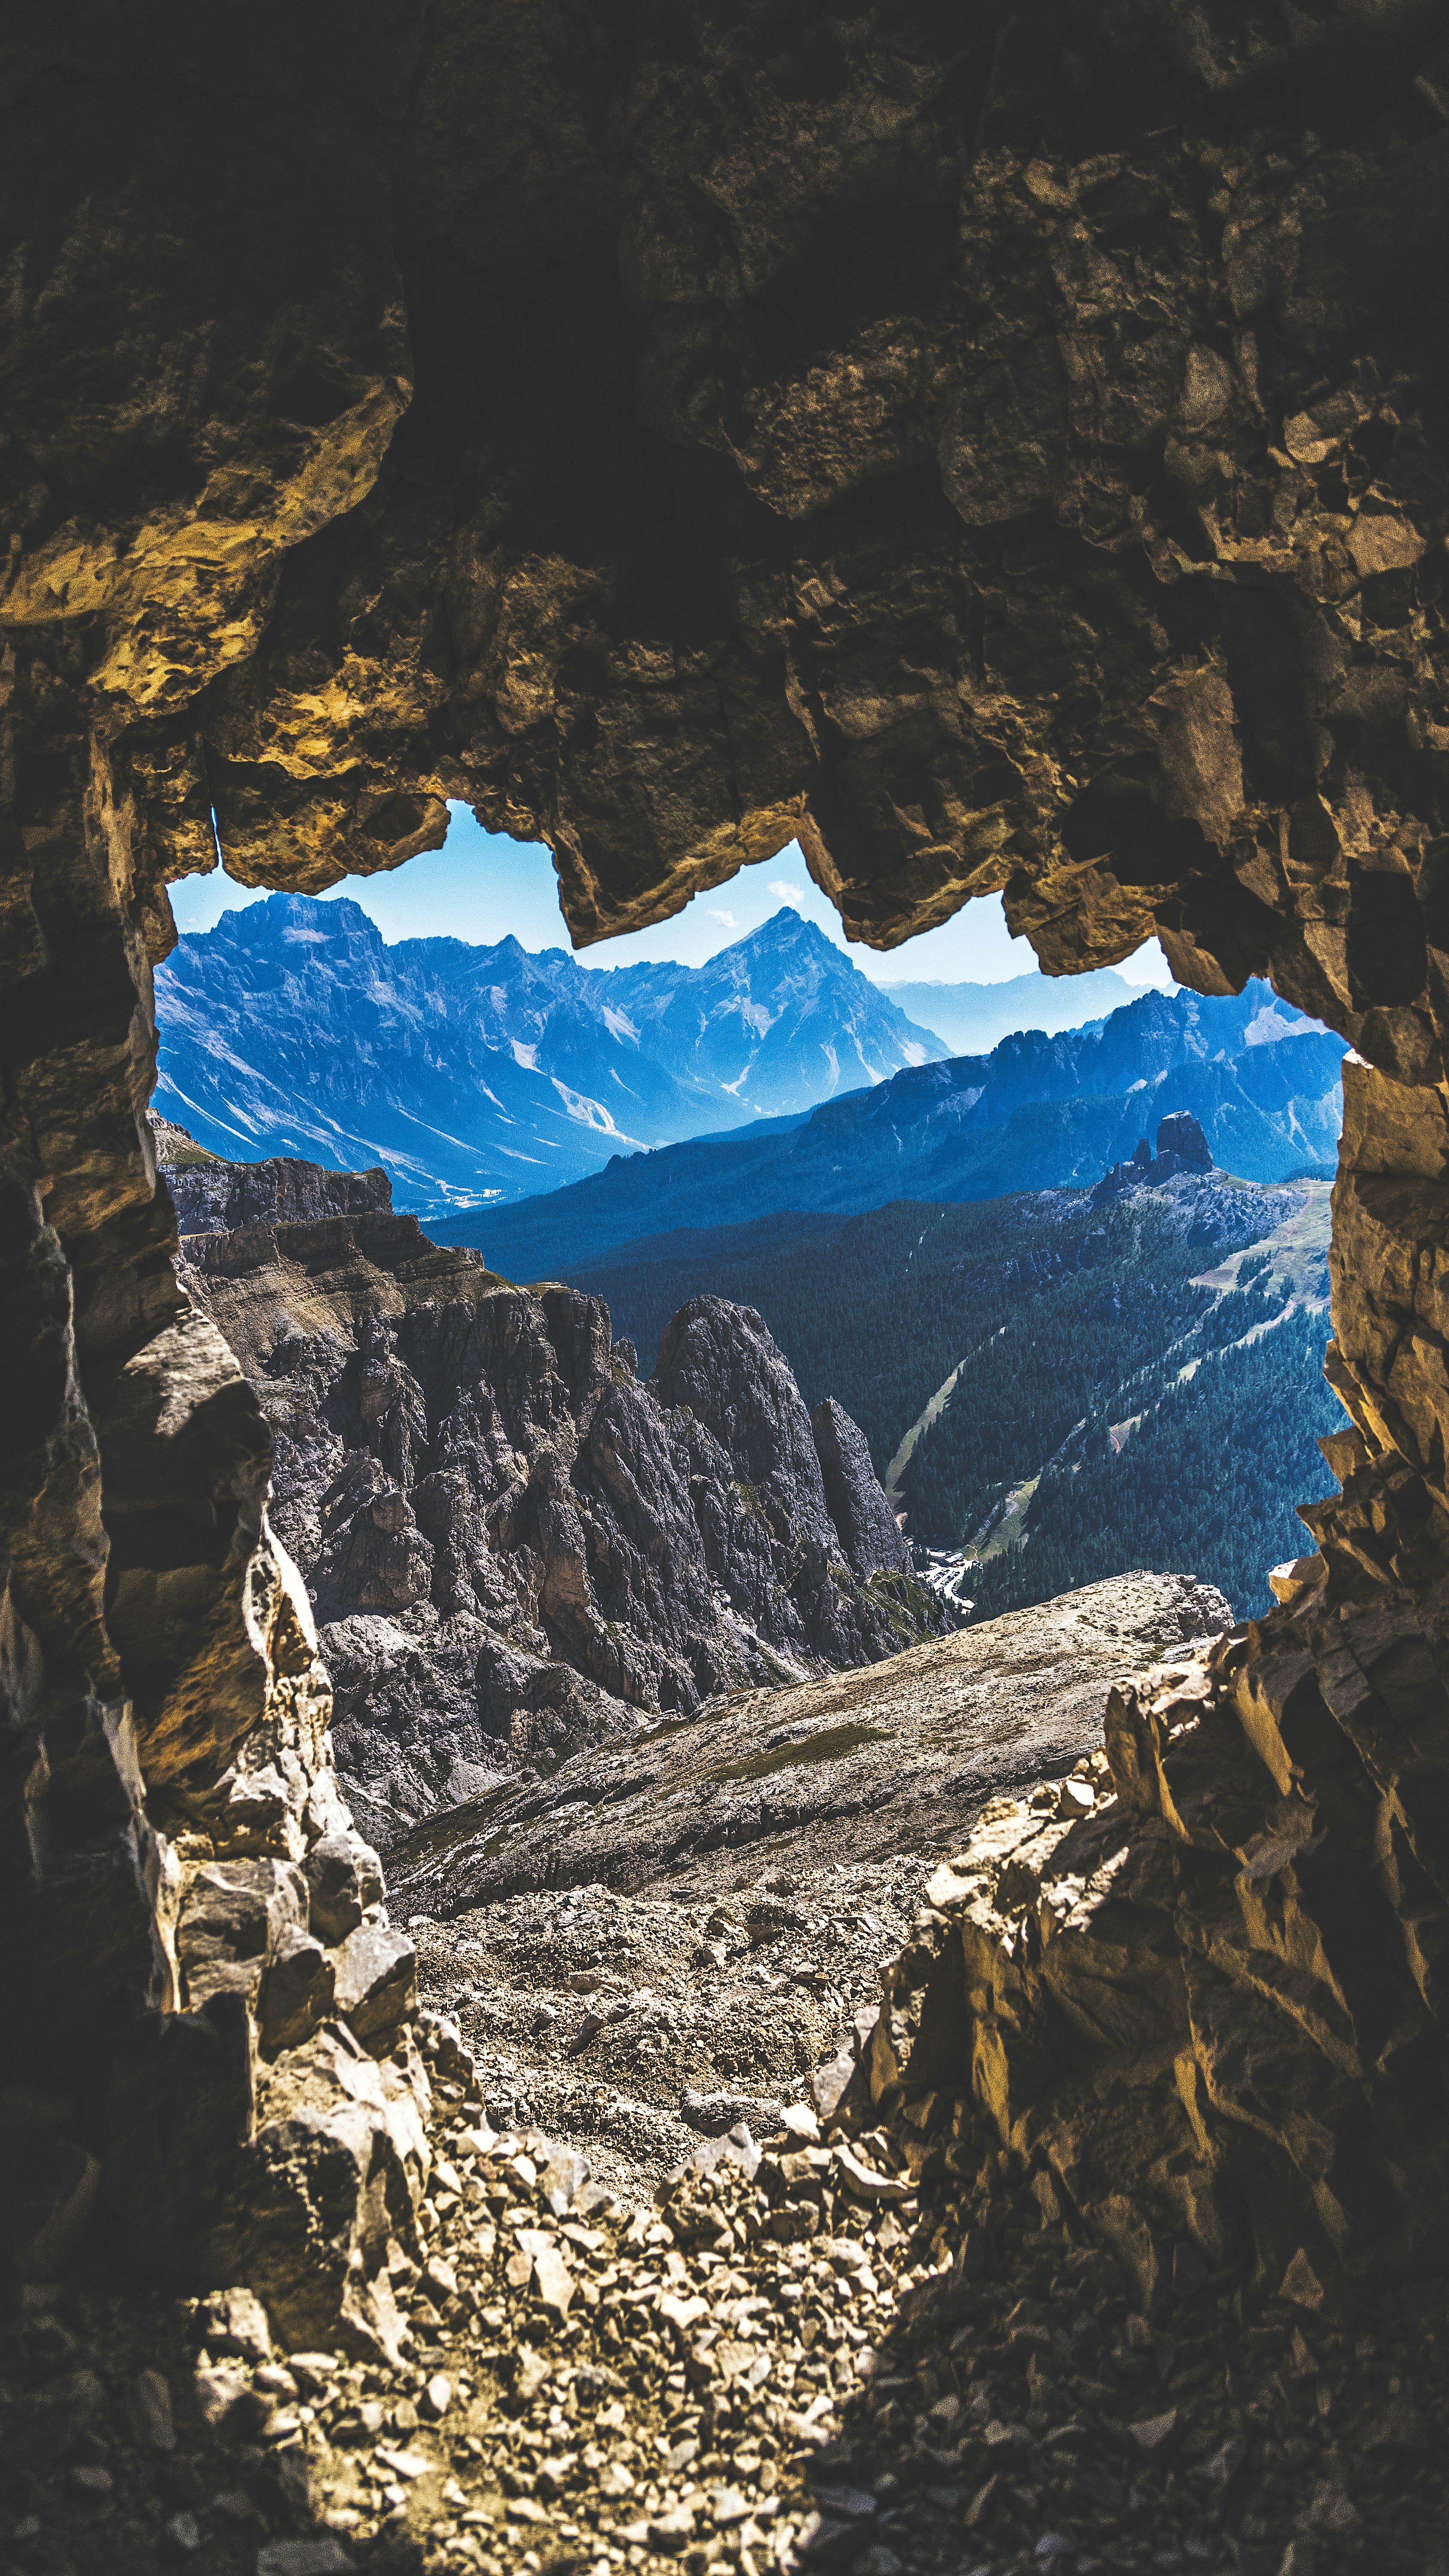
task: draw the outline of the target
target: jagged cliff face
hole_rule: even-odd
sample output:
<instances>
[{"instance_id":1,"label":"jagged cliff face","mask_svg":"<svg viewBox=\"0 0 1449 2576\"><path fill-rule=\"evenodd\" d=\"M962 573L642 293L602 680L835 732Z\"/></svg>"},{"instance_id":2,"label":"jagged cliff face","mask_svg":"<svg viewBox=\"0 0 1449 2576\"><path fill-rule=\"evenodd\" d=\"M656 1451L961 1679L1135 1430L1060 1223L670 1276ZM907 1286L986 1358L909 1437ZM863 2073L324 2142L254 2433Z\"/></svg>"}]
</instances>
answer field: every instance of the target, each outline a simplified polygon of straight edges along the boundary
<instances>
[{"instance_id":1,"label":"jagged cliff face","mask_svg":"<svg viewBox=\"0 0 1449 2576\"><path fill-rule=\"evenodd\" d=\"M276 1157L253 1163L230 1163L197 1146L190 1132L152 1115L149 1120L156 1153L183 1235L226 1232L247 1226L316 1221L391 1210L391 1184L380 1166L361 1172L333 1171L290 1157Z\"/></svg>"},{"instance_id":2,"label":"jagged cliff face","mask_svg":"<svg viewBox=\"0 0 1449 2576\"><path fill-rule=\"evenodd\" d=\"M942 1616L919 1584L857 1426L829 1399L811 1415L759 1315L708 1297L683 1308L666 1335L655 1379L640 1385L632 1346L613 1343L604 1303L559 1286L532 1294L493 1277L475 1253L434 1248L413 1219L381 1208L341 1218L327 1207L348 1177L296 1164L255 1168L287 1173L292 1201L315 1197L313 1217L186 1237L182 1277L246 1370L275 1441L272 1521L311 1594L335 1695L334 1740L346 1795L376 1840L526 1763L698 1709L708 1695L876 1659L943 1628Z\"/></svg>"},{"instance_id":3,"label":"jagged cliff face","mask_svg":"<svg viewBox=\"0 0 1449 2576\"><path fill-rule=\"evenodd\" d=\"M1441 2082L1440 1626L1449 1524L1439 1242L1446 1175L1442 581L1448 484L1438 286L1446 254L1449 70L1437 12L1081 6L1047 21L1005 7L670 11L251 11L222 48L210 18L111 18L78 2L24 38L6 98L10 230L6 797L5 1342L17 1377L3 1463L6 1935L44 1970L9 2044L67 2094L49 2133L100 2159L121 2235L144 2244L128 2174L177 2212L228 2140L301 2227L302 2166L268 2165L247 1996L187 2006L172 1927L200 1861L184 1826L268 1727L297 1770L261 1842L280 1867L326 1762L308 1636L265 1522L270 1445L258 1401L173 1272L174 1225L139 1118L154 1072L150 969L171 939L164 880L214 864L211 812L240 876L304 890L437 844L451 793L506 830L552 840L577 937L651 920L797 833L850 928L886 945L992 887L1053 969L1112 962L1156 927L1181 978L1211 992L1259 970L1357 1047L1337 1201L1335 1379L1354 1418L1315 1562L1283 1616L1320 1692L1373 1710L1346 1807L1315 1785L1337 1739L1308 1726L1281 1788L1324 1856L1292 1893L1293 1938L1330 1954L1345 1921L1339 1836L1360 1833L1376 1919L1423 2003L1418 2082ZM1313 2019L1272 1955L1280 1842L1212 1860L1256 1875L1264 1899L1229 1963L1279 2029ZM1316 2207L1313 2157L1282 2114L1294 2070L1269 2050L1255 2103L1280 2196ZM163 2118L164 2073L196 2049L231 2069L206 2136ZM341 2063L315 2072L315 2112L382 2139ZM1368 2032L1350 2080L1378 2103L1393 2071ZM386 2253L375 2196L357 2278Z\"/></svg>"}]
</instances>

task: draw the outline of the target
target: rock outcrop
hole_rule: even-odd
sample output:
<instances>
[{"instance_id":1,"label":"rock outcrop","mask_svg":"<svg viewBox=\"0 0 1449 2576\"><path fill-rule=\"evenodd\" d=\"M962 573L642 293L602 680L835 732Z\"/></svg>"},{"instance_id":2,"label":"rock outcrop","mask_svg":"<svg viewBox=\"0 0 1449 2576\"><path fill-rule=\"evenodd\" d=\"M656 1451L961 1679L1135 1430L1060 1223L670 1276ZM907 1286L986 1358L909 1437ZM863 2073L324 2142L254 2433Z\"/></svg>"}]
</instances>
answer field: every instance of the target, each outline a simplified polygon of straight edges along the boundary
<instances>
[{"instance_id":1,"label":"rock outcrop","mask_svg":"<svg viewBox=\"0 0 1449 2576\"><path fill-rule=\"evenodd\" d=\"M275 1157L252 1163L231 1163L198 1146L188 1129L152 1116L157 1161L163 1170L183 1235L231 1231L245 1226L299 1223L392 1210L391 1183L381 1166L360 1172L334 1171L291 1157Z\"/></svg>"},{"instance_id":2,"label":"rock outcrop","mask_svg":"<svg viewBox=\"0 0 1449 2576\"><path fill-rule=\"evenodd\" d=\"M1257 972L1357 1048L1336 1202L1336 1378L1355 1423L1310 1571L1211 1686L1238 1715L1205 1730L1285 1803L1239 1863L1225 1812L1205 1865L1233 1889L1222 1972L1268 2016L1233 2118L1269 2141L1284 2234L1363 2230L1364 2209L1299 2088L1336 2064L1378 2171L1433 2172L1418 2105L1443 2099L1441 1788L1446 1550L1440 1249L1449 1160L1443 580L1449 458L1438 290L1449 240L1449 38L1417 0L1245 12L1086 0L1064 18L950 7L546 13L250 10L219 54L211 17L107 12L80 0L25 32L9 94L11 431L6 450L4 1333L16 1385L0 1465L7 1943L41 1972L5 1997L5 2062L35 2076L78 2210L91 2158L123 2250L190 2260L196 2202L239 2154L232 2218L260 2174L295 2218L307 2199L301 2132L359 2143L327 2224L349 2286L379 2280L395 2211L383 2061L319 2039L278 2058L279 2122L252 2091L253 2004L235 1987L188 2009L173 1931L225 1782L277 1771L251 1858L288 1866L325 1766L325 1697L265 1507L272 1448L261 1406L174 1274L175 1226L142 1119L155 1068L151 973L173 938L164 884L226 858L241 879L308 891L439 845L449 796L557 852L566 918L581 941L657 919L795 835L851 931L886 946L993 889L1054 972L1117 961L1154 930L1183 981L1218 992ZM1188 1917L1156 1908L1150 1962L1109 1941L1100 1993L1148 2057L1177 2051ZM1127 1847L1132 1871L1202 1872L1168 1754ZM1231 2230L1234 2183L1206 2115L1179 2138L1196 2228ZM1384 1974L1377 2008L1298 1977L1297 1938ZM1432 2240L1439 2195L1394 2187L1398 2252ZM986 2002L950 2026L989 2092ZM1273 1679L1306 1654L1302 1734Z\"/></svg>"},{"instance_id":3,"label":"rock outcrop","mask_svg":"<svg viewBox=\"0 0 1449 2576\"><path fill-rule=\"evenodd\" d=\"M1091 1194L1093 1205L1102 1205L1141 1186L1158 1186L1184 1172L1203 1173L1213 1170L1212 1153L1200 1124L1191 1113L1177 1113L1159 1121L1155 1156L1145 1137L1140 1138L1133 1157L1112 1165Z\"/></svg>"},{"instance_id":4,"label":"rock outcrop","mask_svg":"<svg viewBox=\"0 0 1449 2576\"><path fill-rule=\"evenodd\" d=\"M864 1434L835 1398L826 1398L811 1411L811 1428L823 1478L826 1506L853 1570L864 1579L878 1569L911 1570L911 1552L873 1468Z\"/></svg>"},{"instance_id":5,"label":"rock outcrop","mask_svg":"<svg viewBox=\"0 0 1449 2576\"><path fill-rule=\"evenodd\" d=\"M1159 1122L1157 1141L1158 1156L1173 1155L1180 1168L1209 1171L1213 1164L1212 1153L1199 1121L1190 1113L1175 1113Z\"/></svg>"},{"instance_id":6,"label":"rock outcrop","mask_svg":"<svg viewBox=\"0 0 1449 2576\"><path fill-rule=\"evenodd\" d=\"M275 1442L274 1525L311 1591L334 1692L337 1755L354 1809L383 1843L438 1804L473 1795L508 1771L665 1716L692 1715L711 1694L878 1658L945 1626L944 1616L909 1572L909 1557L855 1424L830 1403L810 1415L760 1316L709 1297L694 1300L670 1327L653 1381L637 1384L632 1354L612 1343L606 1306L567 1287L520 1290L490 1274L476 1253L435 1248L412 1217L373 1212L184 1238L182 1275L249 1375ZM314 1175L319 1200L337 1175Z\"/></svg>"},{"instance_id":7,"label":"rock outcrop","mask_svg":"<svg viewBox=\"0 0 1449 2576\"><path fill-rule=\"evenodd\" d=\"M998 1800L927 1890L929 1910L887 1980L887 2000L863 2054L872 2099L915 2124L974 2096L1051 2218L1113 2243L1150 2309L1185 2258L1317 2308L1446 2256L1445 2175L1449 2162L1432 1961L1424 1930L1435 1914L1443 1700L1428 1648L1404 1619L1354 1623L1312 1598L1289 1623L1258 1623L1186 1666L1159 1670L1109 1697L1105 1747L1084 1761L1052 1802Z\"/></svg>"}]
</instances>

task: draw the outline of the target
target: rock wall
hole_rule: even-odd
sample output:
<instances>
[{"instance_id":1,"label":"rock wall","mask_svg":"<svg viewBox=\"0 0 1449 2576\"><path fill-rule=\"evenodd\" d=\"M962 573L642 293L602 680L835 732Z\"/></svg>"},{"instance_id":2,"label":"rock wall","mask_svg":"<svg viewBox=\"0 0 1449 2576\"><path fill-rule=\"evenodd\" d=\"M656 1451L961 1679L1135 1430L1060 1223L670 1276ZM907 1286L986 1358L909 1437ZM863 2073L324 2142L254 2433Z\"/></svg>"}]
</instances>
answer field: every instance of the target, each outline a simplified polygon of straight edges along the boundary
<instances>
[{"instance_id":1,"label":"rock wall","mask_svg":"<svg viewBox=\"0 0 1449 2576\"><path fill-rule=\"evenodd\" d=\"M607 1307L564 1286L523 1291L489 1273L476 1253L432 1246L413 1217L372 1213L185 1237L182 1276L247 1373L275 1441L273 1521L312 1595L335 1696L336 1747L350 1801L378 1841L517 1768L667 1715L692 1715L711 1694L875 1659L944 1629L944 1615L919 1584L856 1425L830 1402L808 1416L788 1366L756 1313L705 1297L684 1308L666 1335L656 1378L639 1385L630 1346L612 1344ZM339 1177L296 1164L281 1168L313 1180L319 1200Z\"/></svg>"},{"instance_id":2,"label":"rock wall","mask_svg":"<svg viewBox=\"0 0 1449 2576\"><path fill-rule=\"evenodd\" d=\"M360 1172L334 1171L291 1157L273 1157L254 1163L231 1163L196 1145L188 1130L150 1114L158 1164L164 1175L182 1235L230 1231L246 1226L297 1223L392 1210L391 1183L381 1166Z\"/></svg>"},{"instance_id":3,"label":"rock wall","mask_svg":"<svg viewBox=\"0 0 1449 2576\"><path fill-rule=\"evenodd\" d=\"M438 842L447 795L468 798L492 826L552 841L577 938L652 919L799 833L851 930L884 946L993 888L1055 971L1122 956L1155 927L1184 979L1220 991L1256 967L1401 1079L1437 1078L1441 939L1435 812L1443 714L1436 641L1447 477L1436 285L1448 241L1449 39L1414 0L1242 17L1086 0L1040 40L1005 2L793 18L695 0L662 31L600 0L564 12L355 11L253 12L206 147L169 148L175 97L212 72L206 40L149 21L122 34L76 0L19 82L11 157L30 287L14 318L19 376L7 622L64 694L96 717L147 881L215 863L209 815L242 878L316 889ZM145 103L100 143L90 125L108 75Z\"/></svg>"},{"instance_id":4,"label":"rock wall","mask_svg":"<svg viewBox=\"0 0 1449 2576\"><path fill-rule=\"evenodd\" d=\"M3 1314L15 1385L0 1458L7 1931L39 1975L6 1995L4 2049L62 2099L43 2114L71 2144L73 2217L97 2186L133 2253L202 2242L187 2214L229 2140L267 2171L246 1995L187 2005L172 1929L191 1883L188 1832L256 1739L288 1791L252 1860L287 1868L326 1763L308 1636L266 1522L267 1427L225 1346L176 1281L174 1220L141 1118L155 1062L150 971L171 940L166 880L228 862L245 881L314 889L438 844L452 795L495 827L552 842L576 938L652 921L796 834L850 930L885 946L994 888L1053 972L1112 962L1155 928L1179 977L1214 992L1261 970L1365 1059L1338 1192L1344 1499L1319 1513L1323 1554L1229 1680L1235 1702L1306 1636L1323 1702L1356 1667L1379 1754L1353 1753L1361 1835L1427 2016L1407 2057L1380 2043L1356 2060L1375 2118L1405 2069L1436 2100L1443 2056L1432 1967L1445 1912L1433 1838L1444 1540L1438 1289L1445 1107L1445 391L1438 289L1449 239L1449 38L1414 0L1204 12L1091 0L1046 19L1012 6L773 10L690 4L662 21L591 0L558 10L255 8L240 20L115 15L73 0L22 37L4 102L8 232L5 658ZM315 2078L367 2165L387 2122L350 2057ZM1175 2048L1185 1918L1171 1916L1141 2047ZM1297 2061L1266 2059L1240 2121L1286 2141ZM1339 1716L1291 1755L1295 1830L1336 1768ZM1266 1983L1289 1933L1254 1915L1241 1978ZM1284 2189L1318 2209L1310 2150L1285 2146Z\"/></svg>"},{"instance_id":5,"label":"rock wall","mask_svg":"<svg viewBox=\"0 0 1449 2576\"><path fill-rule=\"evenodd\" d=\"M175 1269L176 1227L141 1110L149 1067L145 1019L121 970L133 962L114 926L80 941L96 981L77 997L49 960L49 999L20 987L20 1150L7 1182L5 1310L14 1387L3 1481L4 1932L22 1972L8 1981L0 2043L9 2082L0 2137L5 2173L0 2245L7 2268L48 2276L98 2227L119 2260L161 2279L232 2278L240 2261L297 2328L336 2331L362 2348L394 2350L398 2325L387 2268L415 2248L414 2204L425 2180L428 2079L412 2034L413 1947L387 1924L377 1857L354 1830L331 1765L329 1691L305 1590L267 1523L272 1448L259 1406L220 1334L188 1297Z\"/></svg>"}]
</instances>

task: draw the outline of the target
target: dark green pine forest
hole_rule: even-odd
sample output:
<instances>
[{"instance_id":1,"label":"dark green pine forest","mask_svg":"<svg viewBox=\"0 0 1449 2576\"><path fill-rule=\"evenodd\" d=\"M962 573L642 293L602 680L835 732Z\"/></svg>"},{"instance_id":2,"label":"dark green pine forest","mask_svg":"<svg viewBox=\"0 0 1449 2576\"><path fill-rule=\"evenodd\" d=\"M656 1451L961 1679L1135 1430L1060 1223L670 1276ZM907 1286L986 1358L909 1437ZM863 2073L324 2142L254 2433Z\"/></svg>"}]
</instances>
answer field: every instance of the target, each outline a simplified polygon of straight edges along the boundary
<instances>
[{"instance_id":1,"label":"dark green pine forest","mask_svg":"<svg viewBox=\"0 0 1449 2576\"><path fill-rule=\"evenodd\" d=\"M787 1215L639 1244L570 1276L609 1301L616 1335L633 1338L647 1374L665 1322L689 1296L709 1292L758 1308L793 1368L807 1404L833 1393L861 1425L918 1545L979 1558L962 1585L980 1619L1136 1566L1191 1573L1220 1587L1242 1617L1268 1608L1267 1568L1312 1544L1293 1507L1334 1490L1316 1440L1345 1419L1321 1374L1328 1339L1325 1184L1258 1185L1191 1175L1095 1209L1087 1192L1056 1190L946 1207L905 1201L851 1219ZM954 1386L934 1419L909 1436L954 1371Z\"/></svg>"},{"instance_id":2,"label":"dark green pine forest","mask_svg":"<svg viewBox=\"0 0 1449 2576\"><path fill-rule=\"evenodd\" d=\"M1267 1567L1311 1550L1312 1542L1294 1507L1336 1490L1316 1439L1345 1425L1342 1408L1321 1378L1328 1317L1295 1314L1253 1345L1219 1351L1185 1384L1172 1385L1116 1454L1100 1414L1090 1420L1071 1456L1046 1468L1025 1512L1025 1544L988 1559L970 1581L976 1618L989 1617L1134 1566L1190 1572L1220 1587L1241 1617L1258 1615L1270 1607Z\"/></svg>"}]
</instances>

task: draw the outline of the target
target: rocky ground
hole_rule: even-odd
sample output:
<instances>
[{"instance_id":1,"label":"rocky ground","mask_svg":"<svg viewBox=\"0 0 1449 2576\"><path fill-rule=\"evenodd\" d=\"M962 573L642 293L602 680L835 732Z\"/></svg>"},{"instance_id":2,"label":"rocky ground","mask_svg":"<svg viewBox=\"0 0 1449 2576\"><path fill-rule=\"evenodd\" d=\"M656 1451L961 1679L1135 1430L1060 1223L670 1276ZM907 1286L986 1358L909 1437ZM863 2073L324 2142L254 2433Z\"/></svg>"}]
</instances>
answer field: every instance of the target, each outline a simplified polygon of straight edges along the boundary
<instances>
[{"instance_id":1,"label":"rocky ground","mask_svg":"<svg viewBox=\"0 0 1449 2576\"><path fill-rule=\"evenodd\" d=\"M918 1899L923 1870L913 1857L889 1868L826 1868L781 1889L773 1872L758 1891L695 1903L622 1896L596 1885L570 1894L520 1897L471 1910L452 1924L413 1922L422 1993L455 2013L478 2064L489 2118L494 2126L535 2125L584 2149L596 2174L626 2195L647 2194L700 2140L746 2118L757 2132L806 2091L812 2071L835 2054L858 2009L875 2011L881 1957L903 1939Z\"/></svg>"},{"instance_id":2,"label":"rocky ground","mask_svg":"<svg viewBox=\"0 0 1449 2576\"><path fill-rule=\"evenodd\" d=\"M879 1971L907 1942L937 1942L981 1866L993 1877L1048 1821L1109 1813L1113 1788L1100 1747L1061 1749L1115 1664L1142 1662L1202 1594L1140 1577L962 1636L934 1649L962 1737L978 1751L973 1842L927 1785L895 1850L879 1851L880 1801L835 1808L810 1835L792 1810L774 1835L704 1848L685 1886L535 1888L415 1923L434 2094L430 2176L416 2243L394 2278L406 2326L396 2354L275 2350L266 2316L243 2291L181 2302L36 2285L3 2333L4 2537L18 2576L129 2576L191 2564L235 2576L662 2574L912 2576L918 2571L1089 2576L1108 2566L1175 2576L1328 2576L1373 2558L1394 2576L1427 2576L1449 2564L1442 2537L1449 2412L1440 2284L1378 2281L1342 2306L1301 2265L1256 2295L1183 2249L1149 2298L1053 2201L1014 2182L969 2103L917 2094L889 2115L871 2099ZM928 1673L914 1654L874 1675L893 1726L913 1696L933 1723ZM835 1714L824 1681L775 1696L785 1730ZM638 1793L639 1871L655 1848L656 1785Z\"/></svg>"},{"instance_id":3,"label":"rocky ground","mask_svg":"<svg viewBox=\"0 0 1449 2576\"><path fill-rule=\"evenodd\" d=\"M417 1942L421 1988L429 2003L455 2014L479 2066L494 2126L530 2121L579 2143L620 2190L648 2189L704 2134L743 2116L758 2124L795 2097L879 1997L880 1965L905 1939L936 1856L961 1838L987 1798L1096 1747L1110 1682L1229 1622L1222 1597L1181 1577L1135 1574L996 1621L868 1669L738 1698L625 1746L575 1755L545 1783L529 1780L435 1820L389 1857L392 1905Z\"/></svg>"},{"instance_id":4,"label":"rocky ground","mask_svg":"<svg viewBox=\"0 0 1449 2576\"><path fill-rule=\"evenodd\" d=\"M439 2086L419 2267L398 2284L411 2321L398 2361L272 2351L265 2316L244 2292L164 2307L36 2289L5 2338L9 2563L29 2576L125 2575L185 2564L255 2576L345 2576L349 2569L610 2576L617 2570L749 2576L814 2567L864 2576L959 2569L1088 2575L1103 2566L1255 2576L1374 2563L1397 2576L1441 2568L1448 2414L1439 2289L1416 2283L1383 2289L1351 2316L1325 2309L1305 2283L1247 2309L1240 2284L1184 2261L1149 2313L1108 2258L1000 2176L965 2114L888 2131L846 2099L832 2119L794 2103L762 2152L742 2124L632 2208L589 2177L585 2158L534 2130L497 2134L444 2029L444 2061L465 2077Z\"/></svg>"},{"instance_id":5,"label":"rocky ground","mask_svg":"<svg viewBox=\"0 0 1449 2576\"><path fill-rule=\"evenodd\" d=\"M623 1892L649 1889L697 1904L750 1890L763 1875L783 1873L791 1887L858 1869L883 1896L906 1855L928 1854L959 1838L986 1798L1071 1762L1100 1741L1102 1711L1111 1683L1232 1624L1224 1596L1185 1577L1137 1572L1108 1580L862 1668L710 1702L696 1718L661 1723L628 1740L576 1754L546 1777L513 1780L424 1824L389 1852L388 1880L397 1913L459 1916L471 1906L530 1890L602 1884Z\"/></svg>"}]
</instances>

